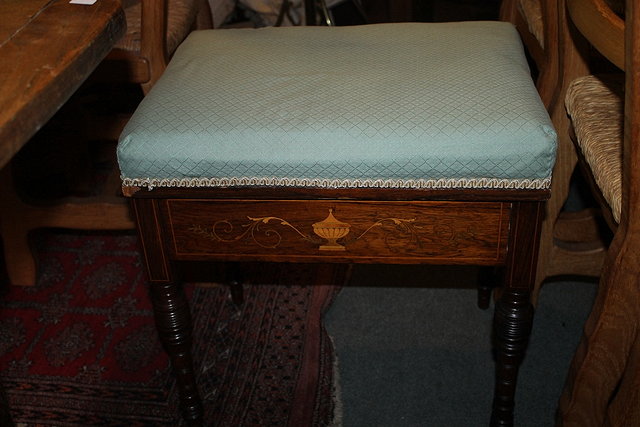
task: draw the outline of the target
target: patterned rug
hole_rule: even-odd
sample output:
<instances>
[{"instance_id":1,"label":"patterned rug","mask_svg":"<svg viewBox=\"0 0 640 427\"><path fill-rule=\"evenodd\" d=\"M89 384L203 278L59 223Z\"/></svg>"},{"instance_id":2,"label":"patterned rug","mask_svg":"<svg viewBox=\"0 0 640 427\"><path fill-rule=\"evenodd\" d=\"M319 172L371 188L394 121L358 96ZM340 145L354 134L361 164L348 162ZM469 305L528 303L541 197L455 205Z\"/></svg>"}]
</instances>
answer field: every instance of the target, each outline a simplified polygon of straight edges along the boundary
<instances>
[{"instance_id":1,"label":"patterned rug","mask_svg":"<svg viewBox=\"0 0 640 427\"><path fill-rule=\"evenodd\" d=\"M135 237L127 234L89 234L46 231L35 236L41 271L37 286L30 288L12 287L0 297L0 379L15 423L30 426L173 426L180 425L174 377L156 336ZM322 285L336 278L337 270L306 265L249 265L246 272L247 281L253 285L244 287L244 303L240 306L233 304L227 287L186 285L195 324L194 355L200 389L204 399L206 426L324 426L331 422L333 409L332 386L332 348L319 320L335 293L336 287Z\"/></svg>"}]
</instances>

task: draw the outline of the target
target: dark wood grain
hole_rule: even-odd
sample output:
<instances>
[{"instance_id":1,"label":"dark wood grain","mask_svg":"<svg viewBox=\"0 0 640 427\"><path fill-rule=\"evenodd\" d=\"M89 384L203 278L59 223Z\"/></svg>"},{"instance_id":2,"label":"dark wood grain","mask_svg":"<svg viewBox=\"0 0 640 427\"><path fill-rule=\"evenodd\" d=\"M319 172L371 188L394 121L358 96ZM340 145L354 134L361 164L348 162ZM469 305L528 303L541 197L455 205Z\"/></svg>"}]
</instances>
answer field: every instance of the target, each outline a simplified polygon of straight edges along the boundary
<instances>
[{"instance_id":1,"label":"dark wood grain","mask_svg":"<svg viewBox=\"0 0 640 427\"><path fill-rule=\"evenodd\" d=\"M123 193L128 196L134 196L138 198L162 198L221 199L274 199L283 200L283 193L289 200L311 200L320 199L353 200L402 201L436 200L469 201L537 201L549 199L550 194L549 190L493 189L464 189L460 188L444 189L415 189L393 188L345 188L341 189L319 188L295 188L269 187L254 187L185 188L177 187L155 187L151 190L139 187L123 187Z\"/></svg>"},{"instance_id":2,"label":"dark wood grain","mask_svg":"<svg viewBox=\"0 0 640 427\"><path fill-rule=\"evenodd\" d=\"M534 285L538 248L544 205L540 203L532 202L515 202L511 212L509 245L510 245L508 257L506 261L505 276L505 281L504 286L508 288L516 288L528 290L532 289Z\"/></svg>"},{"instance_id":3,"label":"dark wood grain","mask_svg":"<svg viewBox=\"0 0 640 427\"><path fill-rule=\"evenodd\" d=\"M143 257L147 268L147 276L150 281L157 282L168 282L172 281L170 273L171 269L163 240L163 234L161 228L161 224L157 208L158 202L154 200L134 200L132 203L132 208L140 237Z\"/></svg>"},{"instance_id":4,"label":"dark wood grain","mask_svg":"<svg viewBox=\"0 0 640 427\"><path fill-rule=\"evenodd\" d=\"M279 261L361 262L428 263L474 263L480 265L495 265L503 262L507 244L510 204L490 202L394 202L304 201L218 200L214 201L170 199L165 204L167 222L165 228L171 231L173 255L178 259L245 259ZM330 246L315 225L326 219L330 214L343 224L342 232L347 233Z\"/></svg>"},{"instance_id":5,"label":"dark wood grain","mask_svg":"<svg viewBox=\"0 0 640 427\"><path fill-rule=\"evenodd\" d=\"M119 0L101 0L91 6L69 4L68 0L29 0L0 2L0 14L2 18L0 48L0 167L4 166L22 146L64 103L112 48L118 38L123 35L126 27L125 18Z\"/></svg>"}]
</instances>

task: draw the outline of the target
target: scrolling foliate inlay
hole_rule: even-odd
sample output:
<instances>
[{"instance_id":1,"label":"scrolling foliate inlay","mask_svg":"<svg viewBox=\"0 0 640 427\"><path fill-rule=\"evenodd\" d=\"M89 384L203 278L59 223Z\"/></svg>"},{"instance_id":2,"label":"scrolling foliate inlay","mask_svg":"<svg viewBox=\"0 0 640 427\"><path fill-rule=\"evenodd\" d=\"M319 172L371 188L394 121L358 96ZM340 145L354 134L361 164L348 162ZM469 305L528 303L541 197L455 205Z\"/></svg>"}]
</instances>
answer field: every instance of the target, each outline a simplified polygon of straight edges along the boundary
<instances>
[{"instance_id":1,"label":"scrolling foliate inlay","mask_svg":"<svg viewBox=\"0 0 640 427\"><path fill-rule=\"evenodd\" d=\"M217 242L230 243L236 242L246 238L251 240L256 244L264 248L270 249L274 249L278 247L282 241L282 235L276 230L272 228L265 228L270 222L275 222L284 227L288 227L294 231L304 240L316 244L320 244L322 240L313 236L308 236L284 219L276 217L263 217L259 218L247 217L250 222L246 224L241 225L240 233L232 237L236 231L234 226L230 220L221 220L214 223L213 226L207 229L199 225L192 225L188 230L206 237Z\"/></svg>"},{"instance_id":2,"label":"scrolling foliate inlay","mask_svg":"<svg viewBox=\"0 0 640 427\"><path fill-rule=\"evenodd\" d=\"M419 247L423 247L421 239L436 240L442 244L443 240L447 241L449 246L456 247L460 245L462 241L474 238L474 233L469 229L465 232L456 232L450 227L439 223L430 227L416 224L416 218L408 219L389 217L378 219L360 233L353 233L351 224L336 219L333 213L333 209L329 209L329 214L324 220L312 224L312 228L315 235L305 233L285 219L273 216L259 217L247 217L247 223L236 226L228 219L216 221L211 227L205 227L198 225L192 225L188 230L216 242L233 243L246 239L261 247L269 249L275 249L281 244L283 239L281 231L277 230L276 226L289 229L296 233L302 240L318 246L321 251L346 251L348 246L363 238L375 229L381 230L384 234L383 240L389 249L406 248L407 244L412 244ZM431 228L429 234L431 238L424 235L427 228Z\"/></svg>"}]
</instances>

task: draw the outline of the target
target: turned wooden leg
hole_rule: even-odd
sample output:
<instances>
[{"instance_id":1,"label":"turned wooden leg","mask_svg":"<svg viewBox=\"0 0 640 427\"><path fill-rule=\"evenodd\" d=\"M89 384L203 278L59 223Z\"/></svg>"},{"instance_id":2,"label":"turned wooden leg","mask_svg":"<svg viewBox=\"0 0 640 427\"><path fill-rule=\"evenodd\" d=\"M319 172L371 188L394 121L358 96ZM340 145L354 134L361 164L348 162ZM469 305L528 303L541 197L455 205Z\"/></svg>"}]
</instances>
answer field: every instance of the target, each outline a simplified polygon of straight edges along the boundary
<instances>
[{"instance_id":1,"label":"turned wooden leg","mask_svg":"<svg viewBox=\"0 0 640 427\"><path fill-rule=\"evenodd\" d=\"M132 207L138 226L138 230L148 278L150 283L150 295L153 306L159 336L169 357L176 376L183 416L190 425L202 425L203 413L203 408L196 384L191 352L192 334L193 327L187 300L180 282L174 277L172 265L167 256L160 224L158 220L159 216L158 201L151 199L133 199Z\"/></svg>"},{"instance_id":2,"label":"turned wooden leg","mask_svg":"<svg viewBox=\"0 0 640 427\"><path fill-rule=\"evenodd\" d=\"M494 319L494 334L496 357L496 379L491 420L491 426L513 426L513 420L518 370L525 353L531 330L533 318L533 308L530 299L535 282L537 255L544 204L539 202L513 202L510 224L509 249L506 258L504 276L504 287L496 305Z\"/></svg>"},{"instance_id":3,"label":"turned wooden leg","mask_svg":"<svg viewBox=\"0 0 640 427\"><path fill-rule=\"evenodd\" d=\"M160 339L169 357L176 376L177 383L180 394L180 400L184 419L190 423L196 425L200 424L203 416L203 408L197 388L191 353L192 339L192 323L188 303L181 284L177 283L152 283L150 285L150 294L155 316L156 324Z\"/></svg>"},{"instance_id":4,"label":"turned wooden leg","mask_svg":"<svg viewBox=\"0 0 640 427\"><path fill-rule=\"evenodd\" d=\"M496 358L496 381L491 422L491 426L512 426L514 409L515 404L514 399L516 389L518 370L525 353L531 330L533 318L533 307L530 302L530 292L507 289L501 296L496 305L494 319L494 334Z\"/></svg>"}]
</instances>

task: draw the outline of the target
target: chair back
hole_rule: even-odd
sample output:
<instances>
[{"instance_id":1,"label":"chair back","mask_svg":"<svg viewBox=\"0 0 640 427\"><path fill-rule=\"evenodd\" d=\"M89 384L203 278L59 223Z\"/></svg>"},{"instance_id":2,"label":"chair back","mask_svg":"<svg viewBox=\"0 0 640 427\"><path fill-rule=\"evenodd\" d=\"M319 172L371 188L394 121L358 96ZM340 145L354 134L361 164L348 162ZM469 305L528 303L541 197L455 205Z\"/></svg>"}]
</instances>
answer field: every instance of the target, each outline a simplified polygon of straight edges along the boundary
<instances>
[{"instance_id":1,"label":"chair back","mask_svg":"<svg viewBox=\"0 0 640 427\"><path fill-rule=\"evenodd\" d=\"M153 85L164 71L169 60L177 47L194 28L212 28L211 15L208 0L123 0L127 23L127 33L119 42L107 58L112 64L105 73L121 81L141 84L144 91L148 92ZM113 63L120 64L114 69L120 72L114 73Z\"/></svg>"},{"instance_id":2,"label":"chair back","mask_svg":"<svg viewBox=\"0 0 640 427\"><path fill-rule=\"evenodd\" d=\"M607 59L621 69L624 69L624 55L625 21L612 10L608 1L602 0L567 0L567 10L571 21L575 27L584 38Z\"/></svg>"},{"instance_id":3,"label":"chair back","mask_svg":"<svg viewBox=\"0 0 640 427\"><path fill-rule=\"evenodd\" d=\"M558 33L558 2L553 0L504 0L501 4L500 15L501 20L511 22L516 26L529 55L535 65L537 75L536 84L542 100L549 111L557 93L559 70Z\"/></svg>"}]
</instances>

